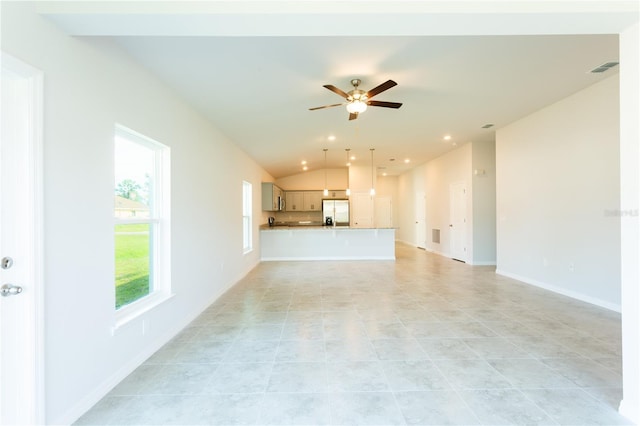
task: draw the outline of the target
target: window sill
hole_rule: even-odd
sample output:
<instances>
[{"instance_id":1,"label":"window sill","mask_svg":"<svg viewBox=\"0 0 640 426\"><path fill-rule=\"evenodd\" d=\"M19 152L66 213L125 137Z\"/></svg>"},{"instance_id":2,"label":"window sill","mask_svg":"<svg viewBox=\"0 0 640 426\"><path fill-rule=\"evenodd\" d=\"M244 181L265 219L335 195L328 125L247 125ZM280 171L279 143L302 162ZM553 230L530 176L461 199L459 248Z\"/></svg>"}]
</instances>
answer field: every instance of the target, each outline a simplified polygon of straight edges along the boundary
<instances>
[{"instance_id":1,"label":"window sill","mask_svg":"<svg viewBox=\"0 0 640 426\"><path fill-rule=\"evenodd\" d=\"M246 249L243 251L243 255L246 255L252 252L253 252L253 248L248 248L250 249Z\"/></svg>"},{"instance_id":2,"label":"window sill","mask_svg":"<svg viewBox=\"0 0 640 426\"><path fill-rule=\"evenodd\" d=\"M111 334L114 335L118 333L118 330L122 328L137 318L165 302L174 297L174 293L162 293L158 292L130 304L116 311L115 316L115 324L111 330Z\"/></svg>"}]
</instances>

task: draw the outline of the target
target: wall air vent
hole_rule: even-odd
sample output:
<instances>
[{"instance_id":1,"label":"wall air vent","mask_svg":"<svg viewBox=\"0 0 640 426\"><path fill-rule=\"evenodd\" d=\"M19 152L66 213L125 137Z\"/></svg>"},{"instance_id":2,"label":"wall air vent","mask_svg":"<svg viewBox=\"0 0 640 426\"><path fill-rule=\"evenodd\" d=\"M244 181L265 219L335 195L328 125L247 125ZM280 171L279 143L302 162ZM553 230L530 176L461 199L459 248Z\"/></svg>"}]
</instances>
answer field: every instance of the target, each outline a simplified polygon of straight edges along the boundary
<instances>
[{"instance_id":1,"label":"wall air vent","mask_svg":"<svg viewBox=\"0 0 640 426\"><path fill-rule=\"evenodd\" d=\"M440 229L432 229L432 242L435 243L440 243Z\"/></svg>"},{"instance_id":2,"label":"wall air vent","mask_svg":"<svg viewBox=\"0 0 640 426\"><path fill-rule=\"evenodd\" d=\"M591 70L590 73L602 73L618 65L620 63L618 62L607 62Z\"/></svg>"}]
</instances>

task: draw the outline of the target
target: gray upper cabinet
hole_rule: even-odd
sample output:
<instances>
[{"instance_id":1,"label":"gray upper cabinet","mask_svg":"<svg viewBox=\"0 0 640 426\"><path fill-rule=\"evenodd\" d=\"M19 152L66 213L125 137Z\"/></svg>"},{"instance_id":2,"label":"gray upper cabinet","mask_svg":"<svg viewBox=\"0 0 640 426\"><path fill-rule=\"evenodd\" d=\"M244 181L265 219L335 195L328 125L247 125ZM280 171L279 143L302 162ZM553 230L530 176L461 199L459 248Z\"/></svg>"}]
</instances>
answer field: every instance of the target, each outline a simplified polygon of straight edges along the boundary
<instances>
[{"instance_id":1,"label":"gray upper cabinet","mask_svg":"<svg viewBox=\"0 0 640 426\"><path fill-rule=\"evenodd\" d=\"M322 211L322 199L323 195L322 191L307 191L303 193L303 206L305 211Z\"/></svg>"},{"instance_id":2,"label":"gray upper cabinet","mask_svg":"<svg viewBox=\"0 0 640 426\"><path fill-rule=\"evenodd\" d=\"M287 191L285 196L286 200L286 211L304 211L304 196L302 191Z\"/></svg>"},{"instance_id":3,"label":"gray upper cabinet","mask_svg":"<svg viewBox=\"0 0 640 426\"><path fill-rule=\"evenodd\" d=\"M262 211L281 211L283 208L284 194L283 190L274 184L269 182L262 182Z\"/></svg>"},{"instance_id":4,"label":"gray upper cabinet","mask_svg":"<svg viewBox=\"0 0 640 426\"><path fill-rule=\"evenodd\" d=\"M344 190L329 190L329 195L322 198L326 199L347 199L346 191Z\"/></svg>"},{"instance_id":5,"label":"gray upper cabinet","mask_svg":"<svg viewBox=\"0 0 640 426\"><path fill-rule=\"evenodd\" d=\"M286 191L286 211L322 211L322 191Z\"/></svg>"}]
</instances>

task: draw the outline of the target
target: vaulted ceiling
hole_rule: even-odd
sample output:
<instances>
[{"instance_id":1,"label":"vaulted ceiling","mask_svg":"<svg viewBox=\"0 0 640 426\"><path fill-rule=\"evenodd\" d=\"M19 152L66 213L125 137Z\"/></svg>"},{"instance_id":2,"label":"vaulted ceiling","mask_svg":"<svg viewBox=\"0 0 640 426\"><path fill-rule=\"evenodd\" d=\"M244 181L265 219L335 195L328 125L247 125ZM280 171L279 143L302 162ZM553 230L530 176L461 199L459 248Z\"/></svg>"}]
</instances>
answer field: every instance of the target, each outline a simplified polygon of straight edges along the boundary
<instances>
[{"instance_id":1,"label":"vaulted ceiling","mask_svg":"<svg viewBox=\"0 0 640 426\"><path fill-rule=\"evenodd\" d=\"M301 173L301 161L306 160L311 170L324 167L323 148L327 148L328 167L344 167L347 147L360 160L369 163L369 148L375 148L375 161L379 173L397 174L471 141L493 140L495 130L618 72L616 66L603 73L589 72L605 62L618 61L618 30L634 21L634 2L594 2L575 11L578 2L550 2L556 5L536 10L538 2L384 1L366 4L359 2L253 2L240 0L235 2L172 2L169 6L154 2L91 2L94 6L45 1L40 11L71 34L79 36L108 38L174 89L276 178ZM403 102L401 109L371 107L351 122L344 106L312 111L308 108L343 102L342 98L321 86L328 83L348 92L352 78L359 78L365 91L391 78L399 85L376 96L375 100Z\"/></svg>"}]
</instances>

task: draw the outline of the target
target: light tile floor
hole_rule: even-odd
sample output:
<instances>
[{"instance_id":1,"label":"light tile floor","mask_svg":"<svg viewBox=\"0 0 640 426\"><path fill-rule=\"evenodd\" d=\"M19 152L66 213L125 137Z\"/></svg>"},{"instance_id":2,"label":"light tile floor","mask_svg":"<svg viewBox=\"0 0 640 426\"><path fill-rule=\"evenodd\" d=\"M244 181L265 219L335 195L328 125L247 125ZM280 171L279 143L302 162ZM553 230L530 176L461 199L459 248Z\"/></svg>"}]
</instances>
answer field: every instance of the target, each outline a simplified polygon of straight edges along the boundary
<instances>
[{"instance_id":1,"label":"light tile floor","mask_svg":"<svg viewBox=\"0 0 640 426\"><path fill-rule=\"evenodd\" d=\"M398 243L396 261L322 262L277 262L261 264L177 336L129 376L79 420L76 424L179 424L340 425L543 424L547 425L628 424L616 411L621 395L621 349L620 318L617 314L496 275L493 267L470 266Z\"/></svg>"}]
</instances>

